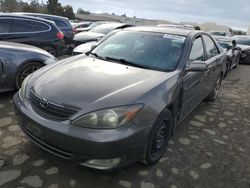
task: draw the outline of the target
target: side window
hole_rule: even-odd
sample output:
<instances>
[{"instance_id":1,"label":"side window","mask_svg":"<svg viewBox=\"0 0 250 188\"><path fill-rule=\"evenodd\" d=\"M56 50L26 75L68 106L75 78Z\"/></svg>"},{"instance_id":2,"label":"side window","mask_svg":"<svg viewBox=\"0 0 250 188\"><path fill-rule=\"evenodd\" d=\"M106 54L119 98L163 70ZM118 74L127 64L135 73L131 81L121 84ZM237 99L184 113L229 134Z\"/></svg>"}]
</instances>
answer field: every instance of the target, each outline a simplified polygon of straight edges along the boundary
<instances>
[{"instance_id":1,"label":"side window","mask_svg":"<svg viewBox=\"0 0 250 188\"><path fill-rule=\"evenodd\" d=\"M38 31L46 31L50 29L49 26L41 22L33 22L33 28L32 26L33 30L33 31L37 32Z\"/></svg>"},{"instance_id":2,"label":"side window","mask_svg":"<svg viewBox=\"0 0 250 188\"><path fill-rule=\"evenodd\" d=\"M197 37L199 38L196 38L194 42L193 43L193 44L189 58L189 63L193 62L194 61L203 61L205 60L204 55L204 50L203 43L201 37Z\"/></svg>"},{"instance_id":3,"label":"side window","mask_svg":"<svg viewBox=\"0 0 250 188\"><path fill-rule=\"evenodd\" d=\"M219 54L218 48L217 47L213 40L208 36L207 35L203 35L204 40L206 48L206 50L208 58L209 59Z\"/></svg>"},{"instance_id":4,"label":"side window","mask_svg":"<svg viewBox=\"0 0 250 188\"><path fill-rule=\"evenodd\" d=\"M7 33L11 32L11 23L12 23L11 19L0 19L0 33Z\"/></svg>"},{"instance_id":5,"label":"side window","mask_svg":"<svg viewBox=\"0 0 250 188\"><path fill-rule=\"evenodd\" d=\"M55 24L59 27L68 27L68 25L63 21L58 19L54 19Z\"/></svg>"},{"instance_id":6,"label":"side window","mask_svg":"<svg viewBox=\"0 0 250 188\"><path fill-rule=\"evenodd\" d=\"M32 21L20 19L15 19L14 30L14 32L31 32L32 25L34 24Z\"/></svg>"}]
</instances>

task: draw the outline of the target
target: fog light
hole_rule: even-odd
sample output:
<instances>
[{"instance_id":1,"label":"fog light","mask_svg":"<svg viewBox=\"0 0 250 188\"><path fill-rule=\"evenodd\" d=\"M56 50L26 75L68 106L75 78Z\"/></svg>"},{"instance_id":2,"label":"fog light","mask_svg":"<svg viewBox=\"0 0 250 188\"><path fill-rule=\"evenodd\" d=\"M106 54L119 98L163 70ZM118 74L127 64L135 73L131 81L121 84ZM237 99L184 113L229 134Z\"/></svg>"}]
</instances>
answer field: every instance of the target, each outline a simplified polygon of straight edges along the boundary
<instances>
[{"instance_id":1,"label":"fog light","mask_svg":"<svg viewBox=\"0 0 250 188\"><path fill-rule=\"evenodd\" d=\"M84 163L80 163L80 165L88 167L97 169L102 170L107 170L112 168L118 165L121 161L121 159L120 158L117 158L113 159L98 159L88 160L88 161Z\"/></svg>"}]
</instances>

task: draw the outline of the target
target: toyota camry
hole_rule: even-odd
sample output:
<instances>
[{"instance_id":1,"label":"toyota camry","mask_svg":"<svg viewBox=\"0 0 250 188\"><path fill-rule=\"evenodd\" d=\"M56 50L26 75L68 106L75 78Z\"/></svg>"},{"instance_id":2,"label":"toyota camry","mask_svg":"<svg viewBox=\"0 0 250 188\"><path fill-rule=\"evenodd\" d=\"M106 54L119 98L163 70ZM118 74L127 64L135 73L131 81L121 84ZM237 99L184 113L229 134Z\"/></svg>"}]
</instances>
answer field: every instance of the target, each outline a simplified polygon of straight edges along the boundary
<instances>
[{"instance_id":1,"label":"toyota camry","mask_svg":"<svg viewBox=\"0 0 250 188\"><path fill-rule=\"evenodd\" d=\"M78 55L40 69L25 79L20 90L14 97L14 103L18 124L30 140L42 148L58 156L87 167L104 170L108 170L120 168L141 160L148 165L156 163L164 154L170 137L175 131L176 126L193 111L198 104L205 99L213 101L217 98L224 73L225 54L207 33L199 31L174 28L140 27L134 27L115 32L85 55Z\"/></svg>"}]
</instances>

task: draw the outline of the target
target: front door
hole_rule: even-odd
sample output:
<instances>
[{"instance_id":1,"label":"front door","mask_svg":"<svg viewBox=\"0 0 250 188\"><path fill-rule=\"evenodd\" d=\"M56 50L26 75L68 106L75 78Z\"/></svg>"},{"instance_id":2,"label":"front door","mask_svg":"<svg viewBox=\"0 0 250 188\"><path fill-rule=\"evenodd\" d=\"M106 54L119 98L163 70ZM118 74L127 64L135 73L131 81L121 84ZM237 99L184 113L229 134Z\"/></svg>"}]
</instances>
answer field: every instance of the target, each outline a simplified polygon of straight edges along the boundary
<instances>
[{"instance_id":1,"label":"front door","mask_svg":"<svg viewBox=\"0 0 250 188\"><path fill-rule=\"evenodd\" d=\"M181 112L180 119L184 118L204 99L205 91L205 86L207 74L207 72L186 72L183 79L183 95L182 108ZM188 66L194 62L195 61L204 61L205 64L205 52L203 42L201 36L199 36L194 39L192 48L190 54L189 59L186 66Z\"/></svg>"}]
</instances>

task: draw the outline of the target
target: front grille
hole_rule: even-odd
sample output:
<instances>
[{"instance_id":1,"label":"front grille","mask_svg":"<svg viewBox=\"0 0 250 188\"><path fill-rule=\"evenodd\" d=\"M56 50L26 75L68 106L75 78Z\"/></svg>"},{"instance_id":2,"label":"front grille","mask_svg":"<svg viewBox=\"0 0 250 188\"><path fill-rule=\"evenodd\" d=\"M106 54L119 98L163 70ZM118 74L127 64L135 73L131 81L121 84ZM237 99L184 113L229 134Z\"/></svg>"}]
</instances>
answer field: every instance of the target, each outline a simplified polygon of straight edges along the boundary
<instances>
[{"instance_id":1,"label":"front grille","mask_svg":"<svg viewBox=\"0 0 250 188\"><path fill-rule=\"evenodd\" d=\"M60 105L47 101L47 103L46 107L42 107L41 102L43 99L43 98L39 96L32 90L30 96L32 106L35 111L41 115L46 117L58 120L66 120L78 112L78 109L76 108L65 106Z\"/></svg>"}]
</instances>

